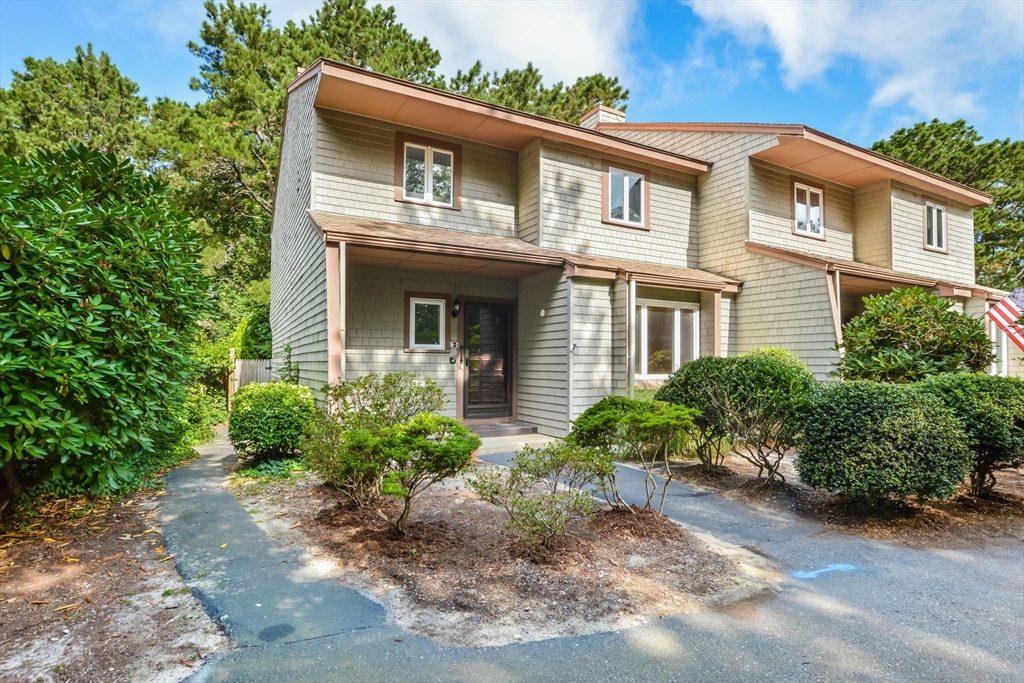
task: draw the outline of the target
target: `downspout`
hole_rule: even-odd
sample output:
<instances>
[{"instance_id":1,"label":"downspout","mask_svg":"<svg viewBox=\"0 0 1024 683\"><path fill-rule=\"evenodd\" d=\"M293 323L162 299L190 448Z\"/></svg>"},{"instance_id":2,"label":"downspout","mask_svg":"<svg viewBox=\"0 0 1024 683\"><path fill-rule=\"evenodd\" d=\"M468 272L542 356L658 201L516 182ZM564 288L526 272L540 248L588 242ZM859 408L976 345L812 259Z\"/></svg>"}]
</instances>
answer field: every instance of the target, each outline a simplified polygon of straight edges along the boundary
<instances>
[{"instance_id":1,"label":"downspout","mask_svg":"<svg viewBox=\"0 0 1024 683\"><path fill-rule=\"evenodd\" d=\"M635 370L633 358L634 347L633 342L635 335L636 318L635 320L636 283L635 280L629 279L627 282L627 318L626 341L626 375L627 379L626 396L631 398L634 394L635 380Z\"/></svg>"},{"instance_id":2,"label":"downspout","mask_svg":"<svg viewBox=\"0 0 1024 683\"><path fill-rule=\"evenodd\" d=\"M573 340L574 336L574 327L573 323L574 313L573 307L574 293L573 282L572 278L566 277L567 315L567 366L568 374L567 389L568 395L567 418L566 428L567 432L571 429L575 402L575 397L573 392L574 366L573 358L574 354L575 344Z\"/></svg>"}]
</instances>

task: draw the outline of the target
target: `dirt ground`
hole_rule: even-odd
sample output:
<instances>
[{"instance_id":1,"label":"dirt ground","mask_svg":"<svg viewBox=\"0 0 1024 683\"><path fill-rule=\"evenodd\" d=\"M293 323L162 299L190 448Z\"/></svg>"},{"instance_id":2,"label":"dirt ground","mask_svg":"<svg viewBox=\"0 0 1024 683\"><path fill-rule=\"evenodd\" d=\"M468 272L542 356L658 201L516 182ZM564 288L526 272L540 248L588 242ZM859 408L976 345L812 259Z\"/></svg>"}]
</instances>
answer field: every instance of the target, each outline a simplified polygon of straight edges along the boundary
<instances>
[{"instance_id":1,"label":"dirt ground","mask_svg":"<svg viewBox=\"0 0 1024 683\"><path fill-rule=\"evenodd\" d=\"M603 509L590 520L576 524L566 538L550 551L529 546L516 532L505 530L506 513L480 500L458 480L434 487L417 499L406 537L395 536L373 511L353 507L336 490L319 485L314 477L307 475L282 484L234 487L242 503L275 540L302 548L307 563L365 592L386 606L392 619L407 629L447 645L486 646L622 629L675 614L729 608L739 602L771 599L779 589L780 579L768 561L739 548L703 542L672 521L649 512Z\"/></svg>"},{"instance_id":2,"label":"dirt ground","mask_svg":"<svg viewBox=\"0 0 1024 683\"><path fill-rule=\"evenodd\" d=\"M167 554L155 522L161 493L150 493L88 509L80 502L58 501L41 511L39 518L26 529L0 534L0 681L126 681L175 682L198 670L205 656L226 646L227 640L207 616L175 570L173 555Z\"/></svg>"},{"instance_id":3,"label":"dirt ground","mask_svg":"<svg viewBox=\"0 0 1024 683\"><path fill-rule=\"evenodd\" d=\"M841 495L805 486L799 483L792 456L787 455L780 470L787 480L784 484L757 478L757 469L741 458L730 454L722 467L710 473L697 461L683 463L672 467L675 477L690 484L764 508L791 512L846 532L911 547L948 548L968 548L999 544L1024 544L1024 473L1019 469L998 471L995 490L988 499L975 498L963 492L949 501L922 501L890 502L873 509L867 509Z\"/></svg>"}]
</instances>

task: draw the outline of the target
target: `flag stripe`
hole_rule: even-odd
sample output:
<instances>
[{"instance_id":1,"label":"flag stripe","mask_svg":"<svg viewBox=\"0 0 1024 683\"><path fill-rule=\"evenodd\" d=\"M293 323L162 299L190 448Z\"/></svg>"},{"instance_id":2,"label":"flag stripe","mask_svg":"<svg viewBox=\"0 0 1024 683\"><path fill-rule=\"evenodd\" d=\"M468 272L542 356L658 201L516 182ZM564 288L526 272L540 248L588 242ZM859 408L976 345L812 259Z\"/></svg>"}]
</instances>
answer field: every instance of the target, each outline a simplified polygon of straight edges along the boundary
<instances>
[{"instance_id":1,"label":"flag stripe","mask_svg":"<svg viewBox=\"0 0 1024 683\"><path fill-rule=\"evenodd\" d=\"M1022 314L1020 309L1012 299L1004 299L990 309L986 315L1024 352L1024 329L1017 322Z\"/></svg>"}]
</instances>

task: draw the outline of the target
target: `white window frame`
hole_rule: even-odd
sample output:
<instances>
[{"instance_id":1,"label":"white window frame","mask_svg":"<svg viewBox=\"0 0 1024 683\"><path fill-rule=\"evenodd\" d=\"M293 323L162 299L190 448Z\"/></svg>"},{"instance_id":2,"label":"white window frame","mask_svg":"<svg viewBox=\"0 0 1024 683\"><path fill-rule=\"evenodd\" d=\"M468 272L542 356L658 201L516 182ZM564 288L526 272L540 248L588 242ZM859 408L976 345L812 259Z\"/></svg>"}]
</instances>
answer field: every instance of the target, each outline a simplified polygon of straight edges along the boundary
<instances>
[{"instance_id":1,"label":"white window frame","mask_svg":"<svg viewBox=\"0 0 1024 683\"><path fill-rule=\"evenodd\" d=\"M793 208L793 233L802 236L824 240L825 236L824 203L824 190L820 188L807 185L803 183L795 182L793 184L792 204ZM807 204L809 216L810 204L810 193L816 193L819 198L819 204L821 225L821 229L820 233L815 233L807 229L801 229L798 227L797 214L797 192L801 189L806 190L808 199Z\"/></svg>"},{"instance_id":2,"label":"white window frame","mask_svg":"<svg viewBox=\"0 0 1024 683\"><path fill-rule=\"evenodd\" d=\"M646 185L647 179L645 174L609 166L608 171L608 194L607 201L609 221L618 222L633 226L642 227L646 225ZM612 205L611 201L613 173L623 173L623 219L611 218ZM628 178L631 176L640 178L640 221L633 221L628 219L630 206L629 205Z\"/></svg>"},{"instance_id":3,"label":"white window frame","mask_svg":"<svg viewBox=\"0 0 1024 683\"><path fill-rule=\"evenodd\" d=\"M692 347L695 355L688 362L700 356L700 305L695 303L650 299L637 298L635 303L640 309L636 322L637 328L640 334L639 339L630 343L637 343L639 347L635 349L636 356L640 361L643 372L637 372L634 378L644 380L661 380L669 378L670 374L648 374L648 337L647 312L648 306L670 308L674 309L673 355L672 364L672 372L677 371L681 364L681 310L689 310L693 312L693 332Z\"/></svg>"},{"instance_id":4,"label":"white window frame","mask_svg":"<svg viewBox=\"0 0 1024 683\"><path fill-rule=\"evenodd\" d=\"M402 184L402 195L404 200L411 202L451 208L454 204L455 185L454 181L455 167L455 154L453 150L410 142L406 142L403 149ZM433 176L433 156L436 151L449 155L451 159L452 181L452 196L449 202L440 202L433 199L433 190L432 186ZM425 171L424 176L424 198L409 196L407 192L408 151L410 147L424 150Z\"/></svg>"},{"instance_id":5,"label":"white window frame","mask_svg":"<svg viewBox=\"0 0 1024 683\"><path fill-rule=\"evenodd\" d=\"M409 333L408 348L420 350L443 350L447 348L447 341L444 337L446 328L445 321L446 308L444 299L420 297L409 297ZM422 304L437 305L440 307L439 322L440 327L439 332L439 344L416 344L416 304Z\"/></svg>"},{"instance_id":6,"label":"white window frame","mask_svg":"<svg viewBox=\"0 0 1024 683\"><path fill-rule=\"evenodd\" d=\"M924 212L923 238L924 248L929 251L944 253L948 253L948 209L943 205L928 201L926 201ZM941 231L941 244L928 244L928 212L930 208L933 212L933 216L937 216L937 211L942 211L942 217L941 223L935 222L938 229L934 232L937 237Z\"/></svg>"}]
</instances>

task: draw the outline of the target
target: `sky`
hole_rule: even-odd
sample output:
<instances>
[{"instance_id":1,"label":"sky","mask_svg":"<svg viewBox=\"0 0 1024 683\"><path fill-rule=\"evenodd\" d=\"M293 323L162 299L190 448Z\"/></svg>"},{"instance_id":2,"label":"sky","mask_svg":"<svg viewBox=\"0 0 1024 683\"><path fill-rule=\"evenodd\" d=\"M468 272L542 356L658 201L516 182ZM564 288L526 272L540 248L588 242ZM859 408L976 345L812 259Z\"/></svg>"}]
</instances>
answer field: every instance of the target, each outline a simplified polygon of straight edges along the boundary
<instances>
[{"instance_id":1,"label":"sky","mask_svg":"<svg viewBox=\"0 0 1024 683\"><path fill-rule=\"evenodd\" d=\"M597 72L618 76L630 92L627 114L629 121L732 121L806 124L864 146L918 120L966 118L986 138L1024 139L1024 0L969 2L870 2L859 0L688 0L684 1L592 0L585 2L554 0L395 0L399 20L416 36L426 36L442 56L441 73L452 74L480 59L487 70L522 67L531 60L551 83ZM139 83L142 94L152 100L159 96L194 102L203 97L187 87L199 64L185 45L196 37L205 13L199 0L0 0L0 86L6 87L25 56L71 58L76 45L92 42L95 51L107 51L122 73ZM268 1L275 24L306 18L321 4L318 0Z\"/></svg>"}]
</instances>

